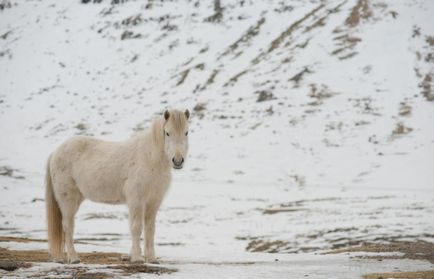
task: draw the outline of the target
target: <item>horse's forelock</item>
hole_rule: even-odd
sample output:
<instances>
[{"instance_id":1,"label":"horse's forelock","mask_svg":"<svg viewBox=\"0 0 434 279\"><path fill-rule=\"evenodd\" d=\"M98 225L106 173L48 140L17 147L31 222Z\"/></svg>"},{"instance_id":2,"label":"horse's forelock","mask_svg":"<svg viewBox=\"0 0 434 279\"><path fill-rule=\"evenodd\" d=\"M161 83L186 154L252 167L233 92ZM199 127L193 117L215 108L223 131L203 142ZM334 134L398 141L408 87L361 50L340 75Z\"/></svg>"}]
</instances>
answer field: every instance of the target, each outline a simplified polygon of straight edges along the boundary
<instances>
[{"instance_id":1,"label":"horse's forelock","mask_svg":"<svg viewBox=\"0 0 434 279\"><path fill-rule=\"evenodd\" d=\"M172 121L173 128L174 128L176 133L183 133L185 129L187 122L187 120L183 112L177 110L173 110L170 112L170 116L169 121Z\"/></svg>"}]
</instances>

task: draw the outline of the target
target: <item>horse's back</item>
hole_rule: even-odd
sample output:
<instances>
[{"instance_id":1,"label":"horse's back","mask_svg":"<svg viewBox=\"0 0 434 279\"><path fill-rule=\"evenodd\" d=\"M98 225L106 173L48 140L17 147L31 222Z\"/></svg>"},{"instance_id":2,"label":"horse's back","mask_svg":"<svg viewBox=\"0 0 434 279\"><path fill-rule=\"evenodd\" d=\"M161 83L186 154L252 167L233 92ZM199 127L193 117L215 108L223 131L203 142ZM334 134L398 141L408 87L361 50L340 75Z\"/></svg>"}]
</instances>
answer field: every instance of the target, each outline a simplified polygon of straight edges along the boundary
<instances>
[{"instance_id":1,"label":"horse's back","mask_svg":"<svg viewBox=\"0 0 434 279\"><path fill-rule=\"evenodd\" d=\"M122 163L121 161L122 157L118 155L123 153L122 143L104 141L90 137L82 136L74 136L60 145L52 155L50 164L53 171L63 178L64 181L71 180L71 187L75 187L82 193L84 197L95 201L115 203L121 202L121 183L123 174L121 169Z\"/></svg>"}]
</instances>

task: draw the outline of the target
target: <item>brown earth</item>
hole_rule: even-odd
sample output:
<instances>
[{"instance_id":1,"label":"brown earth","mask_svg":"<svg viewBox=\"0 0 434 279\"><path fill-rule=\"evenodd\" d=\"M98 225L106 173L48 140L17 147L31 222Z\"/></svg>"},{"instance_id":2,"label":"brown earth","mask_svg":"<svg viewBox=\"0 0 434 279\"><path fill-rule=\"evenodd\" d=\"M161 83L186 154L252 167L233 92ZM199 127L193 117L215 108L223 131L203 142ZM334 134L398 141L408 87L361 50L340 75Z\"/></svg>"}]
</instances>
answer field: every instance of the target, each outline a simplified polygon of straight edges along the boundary
<instances>
[{"instance_id":1,"label":"brown earth","mask_svg":"<svg viewBox=\"0 0 434 279\"><path fill-rule=\"evenodd\" d=\"M325 254L343 253L352 252L371 252L376 253L393 252L397 252L402 253L402 255L384 256L364 256L361 258L378 259L404 259L421 260L425 260L434 263L434 243L419 240L414 242L406 241L393 241L389 243L382 244L374 243L366 243L359 246L352 247L334 250Z\"/></svg>"},{"instance_id":2,"label":"brown earth","mask_svg":"<svg viewBox=\"0 0 434 279\"><path fill-rule=\"evenodd\" d=\"M377 273L365 275L363 278L366 279L404 279L402 278L409 279L434 279L434 270L429 271L409 272L404 272L384 273Z\"/></svg>"},{"instance_id":3,"label":"brown earth","mask_svg":"<svg viewBox=\"0 0 434 279\"><path fill-rule=\"evenodd\" d=\"M82 264L96 264L103 265L101 268L111 269L115 272L119 272L123 275L129 275L139 273L146 273L159 274L176 272L176 269L157 266L151 266L143 264L131 264L123 261L120 253L94 252L90 253L78 253ZM27 268L31 266L31 263L39 263L50 262L50 258L48 252L44 250L11 250L4 248L0 248L0 269L8 271L13 271L19 268ZM48 273L65 274L72 273L74 278L110 278L113 276L109 273L99 272L100 273L88 272L88 268L80 267L76 267L73 265L64 265L45 272L46 274L40 274L42 277ZM30 242L31 240L26 239L20 242Z\"/></svg>"},{"instance_id":4,"label":"brown earth","mask_svg":"<svg viewBox=\"0 0 434 279\"><path fill-rule=\"evenodd\" d=\"M11 250L4 248L0 248L0 261L10 261L33 262L49 262L50 260L48 252L44 250ZM93 253L79 253L79 256L82 263L89 264L119 264L126 263L121 260L121 254L117 253L109 253L95 252Z\"/></svg>"}]
</instances>

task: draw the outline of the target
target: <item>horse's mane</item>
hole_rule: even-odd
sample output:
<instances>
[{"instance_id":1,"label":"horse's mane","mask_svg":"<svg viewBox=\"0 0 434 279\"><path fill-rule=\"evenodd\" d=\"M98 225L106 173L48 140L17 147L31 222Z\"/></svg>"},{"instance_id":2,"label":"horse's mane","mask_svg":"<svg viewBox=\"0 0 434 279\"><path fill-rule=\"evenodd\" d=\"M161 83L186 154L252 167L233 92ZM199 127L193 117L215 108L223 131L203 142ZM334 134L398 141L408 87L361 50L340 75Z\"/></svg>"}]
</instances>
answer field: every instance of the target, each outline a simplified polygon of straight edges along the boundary
<instances>
[{"instance_id":1,"label":"horse's mane","mask_svg":"<svg viewBox=\"0 0 434 279\"><path fill-rule=\"evenodd\" d=\"M153 144L160 150L162 150L164 147L164 129L165 119L161 116L160 116L155 119L154 120L152 124L151 129Z\"/></svg>"}]
</instances>

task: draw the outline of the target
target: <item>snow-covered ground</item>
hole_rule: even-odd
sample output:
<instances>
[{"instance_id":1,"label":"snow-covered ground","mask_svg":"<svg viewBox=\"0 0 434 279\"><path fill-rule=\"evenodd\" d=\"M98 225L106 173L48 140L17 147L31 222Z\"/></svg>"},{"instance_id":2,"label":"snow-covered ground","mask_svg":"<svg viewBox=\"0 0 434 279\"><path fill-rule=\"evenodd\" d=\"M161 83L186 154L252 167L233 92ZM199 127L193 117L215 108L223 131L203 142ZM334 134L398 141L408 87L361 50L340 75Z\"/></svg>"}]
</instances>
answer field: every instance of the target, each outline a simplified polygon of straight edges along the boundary
<instances>
[{"instance_id":1,"label":"snow-covered ground","mask_svg":"<svg viewBox=\"0 0 434 279\"><path fill-rule=\"evenodd\" d=\"M43 176L45 162L50 152L63 141L74 134L84 134L110 140L121 140L144 128L167 107L189 108L192 112L189 157L185 169L174 174L173 184L158 216L156 252L163 262L180 270L163 276L176 278L233 277L276 277L355 278L369 272L393 271L395 265L404 270L433 269L432 263L415 261L356 261L345 255L318 255L329 250L372 242L386 242L400 240L434 242L434 2L421 0L383 1L357 0L329 1L221 1L224 8L222 22L210 22L206 19L213 15L212 1L129 1L119 4L107 2L82 4L78 1L2 1L6 4L0 13L0 235L45 239ZM76 217L76 239L87 239L87 244L77 244L78 251L114 251L127 254L130 244L126 208L85 202ZM0 246L12 249L45 249L46 243L1 242Z\"/></svg>"}]
</instances>

